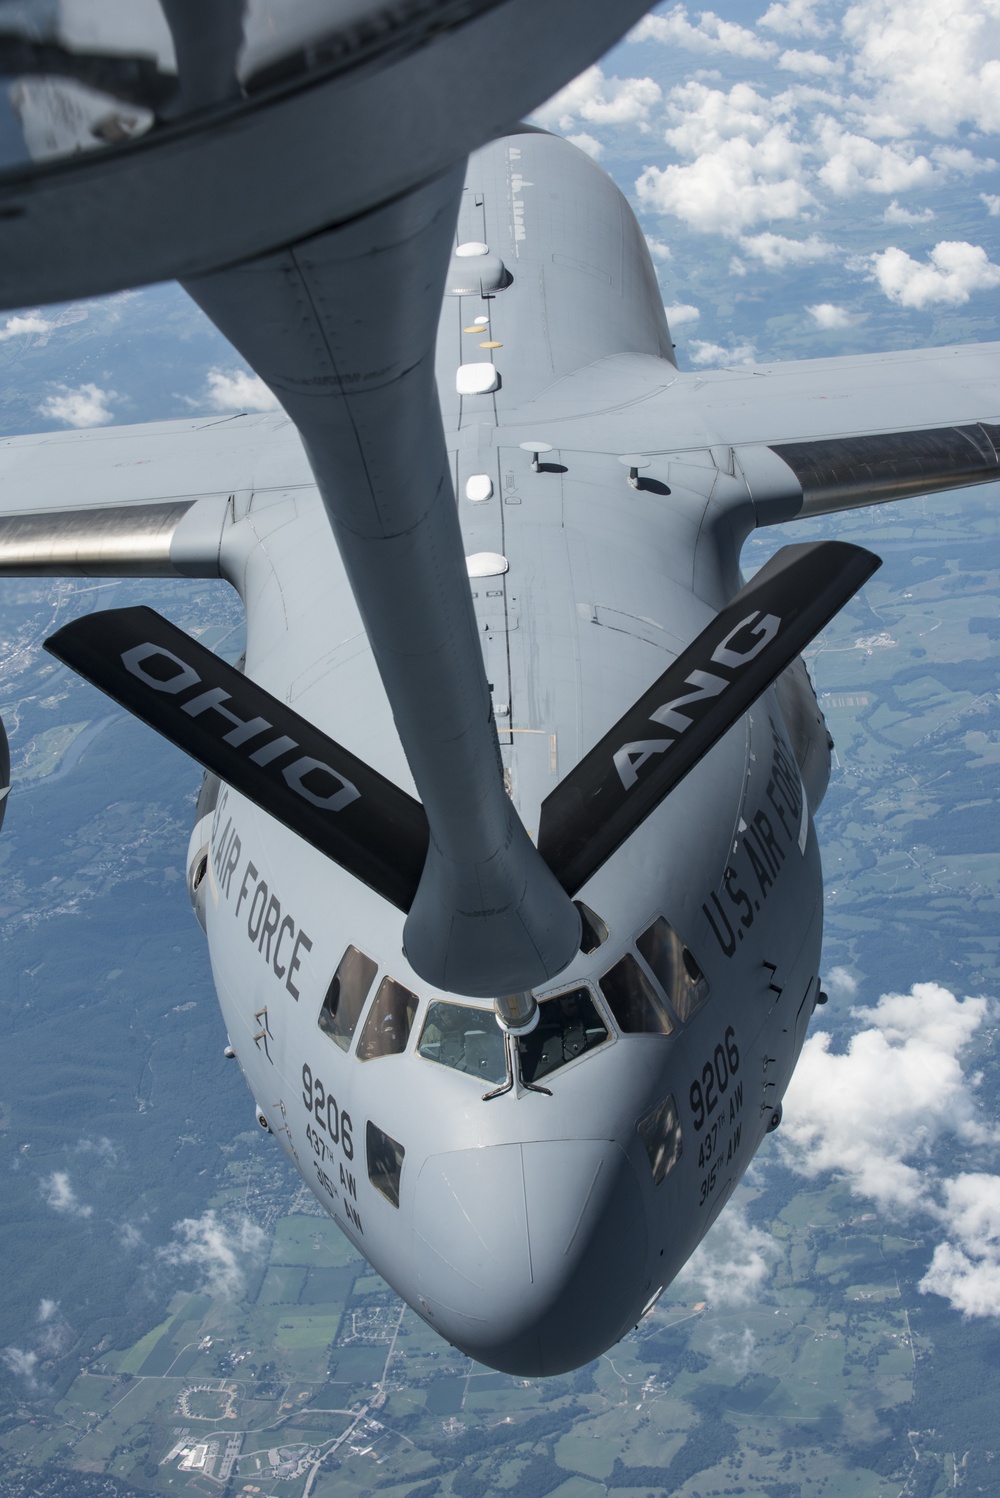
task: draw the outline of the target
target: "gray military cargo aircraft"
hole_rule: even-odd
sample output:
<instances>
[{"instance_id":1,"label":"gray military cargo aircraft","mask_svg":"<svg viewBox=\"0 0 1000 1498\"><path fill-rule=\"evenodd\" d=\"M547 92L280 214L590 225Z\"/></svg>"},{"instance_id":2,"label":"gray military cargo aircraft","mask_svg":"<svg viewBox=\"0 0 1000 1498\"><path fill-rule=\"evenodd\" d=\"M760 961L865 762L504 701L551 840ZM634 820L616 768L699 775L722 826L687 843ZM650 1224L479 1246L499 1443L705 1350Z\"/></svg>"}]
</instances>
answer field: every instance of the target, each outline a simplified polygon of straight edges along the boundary
<instances>
[{"instance_id":1,"label":"gray military cargo aircraft","mask_svg":"<svg viewBox=\"0 0 1000 1498\"><path fill-rule=\"evenodd\" d=\"M282 413L14 439L1 444L0 569L10 575L221 576L246 605L246 661L239 672L148 608L92 613L58 631L47 647L206 767L187 863L189 896L206 933L229 1042L266 1127L350 1240L429 1325L476 1360L522 1375L557 1373L594 1358L635 1325L701 1241L771 1128L818 1002L823 887L813 820L828 781L831 743L800 653L879 564L868 551L840 542L787 546L745 583L739 550L754 528L1000 477L997 344L690 373L679 370L644 238L622 194L586 155L516 120L592 59L646 8L597 0L448 0L219 3L192 36L183 0L135 6L133 35L118 37L97 0L81 36L55 6L0 6L0 46L23 128L23 151L0 173L0 300L18 306L175 275L278 395Z\"/></svg>"}]
</instances>

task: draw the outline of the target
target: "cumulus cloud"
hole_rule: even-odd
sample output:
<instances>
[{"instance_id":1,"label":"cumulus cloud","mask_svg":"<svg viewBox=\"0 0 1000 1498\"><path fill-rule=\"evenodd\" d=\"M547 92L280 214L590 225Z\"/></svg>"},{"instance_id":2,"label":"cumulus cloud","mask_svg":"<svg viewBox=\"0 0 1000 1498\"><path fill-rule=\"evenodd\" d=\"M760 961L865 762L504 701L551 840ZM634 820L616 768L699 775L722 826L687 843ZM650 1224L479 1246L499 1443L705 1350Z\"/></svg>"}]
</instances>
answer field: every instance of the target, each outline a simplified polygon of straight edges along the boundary
<instances>
[{"instance_id":1,"label":"cumulus cloud","mask_svg":"<svg viewBox=\"0 0 1000 1498\"><path fill-rule=\"evenodd\" d=\"M744 1377L758 1366L758 1342L750 1327L746 1326L740 1331L728 1331L719 1326L714 1328L708 1342L708 1350L713 1363L726 1365L738 1378Z\"/></svg>"},{"instance_id":2,"label":"cumulus cloud","mask_svg":"<svg viewBox=\"0 0 1000 1498\"><path fill-rule=\"evenodd\" d=\"M199 1277L199 1288L202 1292L233 1299L242 1294L245 1286L245 1268L262 1259L267 1238L263 1230L246 1217L233 1224L226 1224L220 1221L214 1210L208 1210L199 1218L183 1219L175 1225L173 1231L177 1241L158 1251L166 1263L177 1267L190 1266L197 1270Z\"/></svg>"},{"instance_id":3,"label":"cumulus cloud","mask_svg":"<svg viewBox=\"0 0 1000 1498\"><path fill-rule=\"evenodd\" d=\"M845 307L828 302L807 306L805 310L811 315L817 327L824 330L841 330L857 325L864 317L853 314ZM835 969L834 972L842 972L842 969ZM855 981L847 976L850 982Z\"/></svg>"},{"instance_id":4,"label":"cumulus cloud","mask_svg":"<svg viewBox=\"0 0 1000 1498\"><path fill-rule=\"evenodd\" d=\"M38 1387L34 1374L39 1360L38 1353L10 1345L0 1350L0 1358L11 1373L26 1380L30 1388Z\"/></svg>"},{"instance_id":5,"label":"cumulus cloud","mask_svg":"<svg viewBox=\"0 0 1000 1498\"><path fill-rule=\"evenodd\" d=\"M0 341L29 336L47 335L57 325L36 311L8 317L4 326L0 331Z\"/></svg>"},{"instance_id":6,"label":"cumulus cloud","mask_svg":"<svg viewBox=\"0 0 1000 1498\"><path fill-rule=\"evenodd\" d=\"M829 258L836 253L836 246L815 234L811 235L805 240L796 240L768 231L749 237L745 236L740 238L740 247L745 254L763 264L769 270L784 270L791 266L807 265Z\"/></svg>"},{"instance_id":7,"label":"cumulus cloud","mask_svg":"<svg viewBox=\"0 0 1000 1498\"><path fill-rule=\"evenodd\" d=\"M649 77L620 79L606 76L596 63L582 73L537 110L532 118L543 127L569 133L580 122L609 126L633 126L649 128L647 123L651 110L662 100L662 91L659 85Z\"/></svg>"},{"instance_id":8,"label":"cumulus cloud","mask_svg":"<svg viewBox=\"0 0 1000 1498\"><path fill-rule=\"evenodd\" d=\"M91 1206L83 1203L79 1200L72 1186L67 1172L57 1171L41 1180L40 1187L43 1198L47 1205L57 1212L82 1218L90 1218L93 1210Z\"/></svg>"},{"instance_id":9,"label":"cumulus cloud","mask_svg":"<svg viewBox=\"0 0 1000 1498\"><path fill-rule=\"evenodd\" d=\"M42 402L36 409L41 416L77 428L88 428L109 423L114 418L109 403L119 398L114 390L102 388L90 381L77 386L58 385L55 393Z\"/></svg>"},{"instance_id":10,"label":"cumulus cloud","mask_svg":"<svg viewBox=\"0 0 1000 1498\"><path fill-rule=\"evenodd\" d=\"M664 138L686 162L669 163L666 167L647 166L635 184L640 204L649 211L673 214L699 231L736 235L762 222L797 218L815 199L806 184L803 150L787 121L780 118L780 109L748 84L736 84L728 93L694 80L672 91L668 106L669 125Z\"/></svg>"},{"instance_id":11,"label":"cumulus cloud","mask_svg":"<svg viewBox=\"0 0 1000 1498\"><path fill-rule=\"evenodd\" d=\"M826 974L825 985L830 994L837 998L852 997L857 993L858 985L857 981L848 968L841 966L835 966ZM815 312L815 308L808 308L809 312ZM828 306L831 304L822 304Z\"/></svg>"},{"instance_id":12,"label":"cumulus cloud","mask_svg":"<svg viewBox=\"0 0 1000 1498\"><path fill-rule=\"evenodd\" d=\"M700 318L700 309L690 304L673 304L663 308L671 328L696 321Z\"/></svg>"},{"instance_id":13,"label":"cumulus cloud","mask_svg":"<svg viewBox=\"0 0 1000 1498\"><path fill-rule=\"evenodd\" d=\"M944 1232L918 1289L944 1297L967 1316L1000 1316L1000 1176L977 1169L946 1177L933 1165L943 1140L950 1136L970 1152L992 1157L1000 1143L1000 1130L982 1118L976 1099L981 1077L964 1071L960 1057L991 1011L984 998L959 998L936 983L920 983L907 994L884 994L876 1006L851 1010L859 1026L844 1052L832 1052L830 1035L821 1031L809 1036L784 1100L784 1122L777 1142L785 1164L809 1178L831 1171L889 1215L935 1222Z\"/></svg>"},{"instance_id":14,"label":"cumulus cloud","mask_svg":"<svg viewBox=\"0 0 1000 1498\"><path fill-rule=\"evenodd\" d=\"M944 1220L947 1224L950 1240L936 1247L929 1269L917 1286L921 1292L939 1294L967 1316L1000 1316L1000 1176L971 1172L944 1183Z\"/></svg>"},{"instance_id":15,"label":"cumulus cloud","mask_svg":"<svg viewBox=\"0 0 1000 1498\"><path fill-rule=\"evenodd\" d=\"M649 15L642 19L628 36L633 42L652 40L666 44L679 45L694 51L719 54L723 53L755 59L771 58L777 49L775 43L761 39L754 31L723 19L711 11L700 12L696 23L690 22L686 6L677 3L668 14Z\"/></svg>"},{"instance_id":16,"label":"cumulus cloud","mask_svg":"<svg viewBox=\"0 0 1000 1498\"><path fill-rule=\"evenodd\" d=\"M823 184L838 196L848 196L861 192L892 193L927 185L935 179L935 168L928 156L918 153L908 142L895 145L881 144L867 137L844 129L840 123L828 116L818 123L818 137L821 149L826 159L817 173Z\"/></svg>"},{"instance_id":17,"label":"cumulus cloud","mask_svg":"<svg viewBox=\"0 0 1000 1498\"><path fill-rule=\"evenodd\" d=\"M107 1136L101 1136L96 1139L81 1137L74 1148L74 1153L79 1155L96 1157L99 1164L110 1168L117 1164L119 1157L119 1150Z\"/></svg>"},{"instance_id":18,"label":"cumulus cloud","mask_svg":"<svg viewBox=\"0 0 1000 1498\"><path fill-rule=\"evenodd\" d=\"M737 1307L749 1304L758 1299L780 1252L769 1235L750 1224L738 1190L706 1237L676 1277L675 1285L698 1288L712 1305Z\"/></svg>"},{"instance_id":19,"label":"cumulus cloud","mask_svg":"<svg viewBox=\"0 0 1000 1498\"><path fill-rule=\"evenodd\" d=\"M844 66L841 60L810 50L788 49L781 54L777 61L777 66L782 70L810 75L827 77L841 73Z\"/></svg>"},{"instance_id":20,"label":"cumulus cloud","mask_svg":"<svg viewBox=\"0 0 1000 1498\"><path fill-rule=\"evenodd\" d=\"M831 1034L820 1030L808 1038L784 1100L784 1119L779 1144L785 1162L808 1178L832 1171L847 1179L853 1190L887 1209L912 1210L930 1203L928 1165L933 1147L948 1133L971 1145L985 1145L998 1136L982 1122L974 1100L975 1082L965 1075L958 1056L987 1017L987 1000L980 998L959 999L937 983L920 983L908 994L884 994L875 1007L851 1009L860 1025L843 1053L833 1052Z\"/></svg>"},{"instance_id":21,"label":"cumulus cloud","mask_svg":"<svg viewBox=\"0 0 1000 1498\"><path fill-rule=\"evenodd\" d=\"M1000 215L1000 195L996 195L981 193L979 195L980 199L986 207L990 216L996 216Z\"/></svg>"},{"instance_id":22,"label":"cumulus cloud","mask_svg":"<svg viewBox=\"0 0 1000 1498\"><path fill-rule=\"evenodd\" d=\"M60 1310L59 1302L49 1298L44 1298L40 1301L37 1319L39 1329L35 1338L35 1345L39 1354L44 1357L54 1357L64 1352L72 1339L72 1329Z\"/></svg>"},{"instance_id":23,"label":"cumulus cloud","mask_svg":"<svg viewBox=\"0 0 1000 1498\"><path fill-rule=\"evenodd\" d=\"M735 343L728 348L714 342L698 340L692 340L689 345L689 355L693 364L699 367L727 367L754 363L756 357L755 348L752 342Z\"/></svg>"},{"instance_id":24,"label":"cumulus cloud","mask_svg":"<svg viewBox=\"0 0 1000 1498\"><path fill-rule=\"evenodd\" d=\"M219 411L264 411L277 409L280 403L263 381L258 376L242 370L227 371L217 368L209 370L207 378L208 401L212 408Z\"/></svg>"},{"instance_id":25,"label":"cumulus cloud","mask_svg":"<svg viewBox=\"0 0 1000 1498\"><path fill-rule=\"evenodd\" d=\"M672 253L668 245L657 239L646 236L646 242L653 260L657 262L666 262L672 260Z\"/></svg>"},{"instance_id":26,"label":"cumulus cloud","mask_svg":"<svg viewBox=\"0 0 1000 1498\"><path fill-rule=\"evenodd\" d=\"M935 213L930 207L914 210L908 209L899 204L894 198L883 213L883 221L888 224L907 225L929 222L935 218Z\"/></svg>"},{"instance_id":27,"label":"cumulus cloud","mask_svg":"<svg viewBox=\"0 0 1000 1498\"><path fill-rule=\"evenodd\" d=\"M127 1251L132 1251L144 1244L144 1238L139 1226L129 1221L125 1221L120 1226L118 1232L119 1240L122 1246Z\"/></svg>"},{"instance_id":28,"label":"cumulus cloud","mask_svg":"<svg viewBox=\"0 0 1000 1498\"><path fill-rule=\"evenodd\" d=\"M603 144L587 132L580 132L567 136L569 142L595 159L599 159L605 150Z\"/></svg>"},{"instance_id":29,"label":"cumulus cloud","mask_svg":"<svg viewBox=\"0 0 1000 1498\"><path fill-rule=\"evenodd\" d=\"M950 136L964 123L990 133L1000 128L1000 17L996 4L974 0L952 0L944 7L935 0L863 0L848 7L843 19L843 37L853 49L853 79L860 92L868 97L865 128L875 135L901 137L913 132Z\"/></svg>"},{"instance_id":30,"label":"cumulus cloud","mask_svg":"<svg viewBox=\"0 0 1000 1498\"><path fill-rule=\"evenodd\" d=\"M885 295L898 305L920 309L935 304L957 306L965 304L974 293L992 289L1000 285L1000 266L991 262L983 248L964 241L941 241L931 250L928 263L920 263L900 248L893 247L867 257L869 279L875 280Z\"/></svg>"},{"instance_id":31,"label":"cumulus cloud","mask_svg":"<svg viewBox=\"0 0 1000 1498\"><path fill-rule=\"evenodd\" d=\"M780 0L775 0L757 23L781 34L803 37L819 37L828 33L830 26L819 15L827 0Z\"/></svg>"}]
</instances>

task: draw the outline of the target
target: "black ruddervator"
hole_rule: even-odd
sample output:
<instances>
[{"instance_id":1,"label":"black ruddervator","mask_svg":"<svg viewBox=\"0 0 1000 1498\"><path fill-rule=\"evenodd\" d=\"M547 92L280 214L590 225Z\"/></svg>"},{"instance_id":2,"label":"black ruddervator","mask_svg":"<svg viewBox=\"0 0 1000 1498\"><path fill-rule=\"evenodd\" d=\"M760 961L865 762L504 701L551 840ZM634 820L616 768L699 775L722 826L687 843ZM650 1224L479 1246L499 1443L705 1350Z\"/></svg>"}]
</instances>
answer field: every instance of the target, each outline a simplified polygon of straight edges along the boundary
<instances>
[{"instance_id":1,"label":"black ruddervator","mask_svg":"<svg viewBox=\"0 0 1000 1498\"><path fill-rule=\"evenodd\" d=\"M150 608L138 607L94 613L65 626L45 642L50 652L237 790L405 912L410 908L429 845L426 819L420 803ZM848 543L828 541L785 546L765 565L543 802L537 847L570 896L603 864L882 564L873 553Z\"/></svg>"}]
</instances>

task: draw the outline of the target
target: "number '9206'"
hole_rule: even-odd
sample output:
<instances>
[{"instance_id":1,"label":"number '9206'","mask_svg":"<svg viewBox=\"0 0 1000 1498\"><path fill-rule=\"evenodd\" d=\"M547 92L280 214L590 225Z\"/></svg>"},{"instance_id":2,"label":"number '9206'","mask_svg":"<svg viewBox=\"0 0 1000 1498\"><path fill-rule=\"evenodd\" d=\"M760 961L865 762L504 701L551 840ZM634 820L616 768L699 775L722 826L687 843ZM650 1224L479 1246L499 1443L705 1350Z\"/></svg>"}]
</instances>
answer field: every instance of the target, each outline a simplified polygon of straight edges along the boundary
<instances>
[{"instance_id":1,"label":"number '9206'","mask_svg":"<svg viewBox=\"0 0 1000 1498\"><path fill-rule=\"evenodd\" d=\"M700 1131L727 1090L731 1076L735 1076L739 1069L740 1057L733 1026L728 1026L725 1032L723 1041L716 1045L712 1056L703 1066L700 1077L695 1077L690 1086L689 1097L695 1131Z\"/></svg>"},{"instance_id":2,"label":"number '9206'","mask_svg":"<svg viewBox=\"0 0 1000 1498\"><path fill-rule=\"evenodd\" d=\"M354 1153L351 1116L344 1110L340 1109L336 1097L325 1089L321 1080L313 1074L307 1062L302 1065L302 1099L307 1111L314 1116L317 1124L327 1134L334 1145L339 1144L347 1160L353 1159Z\"/></svg>"}]
</instances>

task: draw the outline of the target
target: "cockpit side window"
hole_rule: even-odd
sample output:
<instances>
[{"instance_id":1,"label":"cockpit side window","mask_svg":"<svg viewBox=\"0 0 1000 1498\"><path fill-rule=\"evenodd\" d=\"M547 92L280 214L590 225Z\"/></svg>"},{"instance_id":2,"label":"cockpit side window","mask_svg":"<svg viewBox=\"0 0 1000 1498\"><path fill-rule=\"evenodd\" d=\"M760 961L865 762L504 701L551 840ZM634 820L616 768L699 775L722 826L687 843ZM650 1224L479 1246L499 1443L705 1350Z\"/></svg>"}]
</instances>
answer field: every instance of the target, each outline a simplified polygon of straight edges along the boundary
<instances>
[{"instance_id":1,"label":"cockpit side window","mask_svg":"<svg viewBox=\"0 0 1000 1498\"><path fill-rule=\"evenodd\" d=\"M636 941L638 950L666 995L679 1019L685 1023L707 998L709 990L708 984L691 952L684 945L675 931L663 917L659 917Z\"/></svg>"},{"instance_id":2,"label":"cockpit side window","mask_svg":"<svg viewBox=\"0 0 1000 1498\"><path fill-rule=\"evenodd\" d=\"M357 1050L358 1057L364 1061L401 1053L405 1050L418 1006L417 996L388 975L380 985L364 1026Z\"/></svg>"},{"instance_id":3,"label":"cockpit side window","mask_svg":"<svg viewBox=\"0 0 1000 1498\"><path fill-rule=\"evenodd\" d=\"M493 1083L502 1083L506 1076L506 1062L503 1038L492 1009L481 1009L433 999L429 1004L417 1051L419 1056Z\"/></svg>"},{"instance_id":4,"label":"cockpit side window","mask_svg":"<svg viewBox=\"0 0 1000 1498\"><path fill-rule=\"evenodd\" d=\"M372 1184L394 1207L398 1208L401 1173L405 1154L405 1148L394 1140L370 1120L366 1124L366 1159L369 1178Z\"/></svg>"},{"instance_id":5,"label":"cockpit side window","mask_svg":"<svg viewBox=\"0 0 1000 1498\"><path fill-rule=\"evenodd\" d=\"M675 1166L681 1157L682 1149L681 1127L675 1100L672 1094L668 1094L660 1103L650 1110L638 1121L637 1129L645 1147L650 1161L655 1185L659 1185Z\"/></svg>"},{"instance_id":6,"label":"cockpit side window","mask_svg":"<svg viewBox=\"0 0 1000 1498\"><path fill-rule=\"evenodd\" d=\"M344 1050L348 1049L377 970L377 963L353 946L349 946L339 965L325 997L318 1019L319 1028Z\"/></svg>"},{"instance_id":7,"label":"cockpit side window","mask_svg":"<svg viewBox=\"0 0 1000 1498\"><path fill-rule=\"evenodd\" d=\"M609 1032L598 1011L588 987L580 987L539 1002L539 1020L535 1029L517 1040L521 1075L525 1082L532 1083L607 1040Z\"/></svg>"},{"instance_id":8,"label":"cockpit side window","mask_svg":"<svg viewBox=\"0 0 1000 1498\"><path fill-rule=\"evenodd\" d=\"M627 954L600 979L600 987L616 1021L624 1033L650 1033L664 1035L670 1034L674 1027L672 1019L636 960L631 954Z\"/></svg>"}]
</instances>

